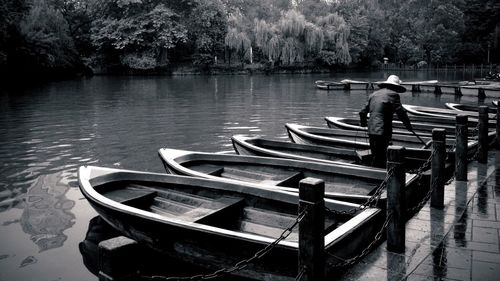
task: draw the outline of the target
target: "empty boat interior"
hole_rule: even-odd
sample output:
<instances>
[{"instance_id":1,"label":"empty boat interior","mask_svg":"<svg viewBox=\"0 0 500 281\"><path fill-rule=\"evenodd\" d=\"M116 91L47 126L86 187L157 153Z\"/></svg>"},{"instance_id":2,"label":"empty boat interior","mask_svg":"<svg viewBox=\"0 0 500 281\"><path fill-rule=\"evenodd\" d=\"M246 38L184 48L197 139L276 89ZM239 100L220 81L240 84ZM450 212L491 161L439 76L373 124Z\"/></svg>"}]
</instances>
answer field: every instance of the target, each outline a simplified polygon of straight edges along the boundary
<instances>
[{"instance_id":1,"label":"empty boat interior","mask_svg":"<svg viewBox=\"0 0 500 281\"><path fill-rule=\"evenodd\" d=\"M366 172L358 171L358 173L353 172L350 174L332 171L323 171L311 169L263 165L257 165L237 163L228 163L218 164L216 161L208 163L201 161L193 161L191 162L182 163L183 166L189 169L214 176L258 184L289 187L298 189L300 180L310 177L321 179L325 182L325 192L354 194L361 195L370 195L383 180L385 174L381 173Z\"/></svg>"},{"instance_id":2,"label":"empty boat interior","mask_svg":"<svg viewBox=\"0 0 500 281\"><path fill-rule=\"evenodd\" d=\"M297 203L291 203L225 190L202 188L179 184L168 184L131 181L122 181L95 186L96 191L108 198L126 205L157 214L169 219L174 219L211 226L241 233L247 233L276 239L297 220ZM351 217L347 215L340 216L327 213L325 217L325 233L329 232L341 225ZM298 228L294 228L293 232L287 237L287 241L298 241Z\"/></svg>"}]
</instances>

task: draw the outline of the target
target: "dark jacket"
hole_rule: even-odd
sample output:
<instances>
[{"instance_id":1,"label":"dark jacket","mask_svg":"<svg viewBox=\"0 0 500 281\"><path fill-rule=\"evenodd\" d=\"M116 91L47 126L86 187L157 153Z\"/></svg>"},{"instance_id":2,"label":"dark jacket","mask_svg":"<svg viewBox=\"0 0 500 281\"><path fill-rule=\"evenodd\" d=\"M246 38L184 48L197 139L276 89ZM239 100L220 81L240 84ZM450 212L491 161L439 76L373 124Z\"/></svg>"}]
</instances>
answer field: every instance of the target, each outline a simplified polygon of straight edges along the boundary
<instances>
[{"instance_id":1,"label":"dark jacket","mask_svg":"<svg viewBox=\"0 0 500 281\"><path fill-rule=\"evenodd\" d=\"M383 88L371 94L365 107L359 112L362 126L368 126L368 134L373 135L383 135L389 138L392 138L392 123L394 112L398 115L399 120L403 122L407 129L411 131L412 127L406 111L402 106L399 94L396 92L387 88ZM366 117L368 113L370 114L368 122L366 125Z\"/></svg>"}]
</instances>

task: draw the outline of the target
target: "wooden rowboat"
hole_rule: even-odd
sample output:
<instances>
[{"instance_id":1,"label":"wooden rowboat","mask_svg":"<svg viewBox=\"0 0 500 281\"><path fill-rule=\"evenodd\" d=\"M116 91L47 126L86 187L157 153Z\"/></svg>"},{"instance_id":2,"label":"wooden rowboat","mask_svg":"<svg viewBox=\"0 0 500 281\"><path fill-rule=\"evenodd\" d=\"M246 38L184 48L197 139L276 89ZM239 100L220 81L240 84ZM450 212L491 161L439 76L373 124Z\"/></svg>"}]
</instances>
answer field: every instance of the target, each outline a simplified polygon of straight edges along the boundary
<instances>
[{"instance_id":1,"label":"wooden rowboat","mask_svg":"<svg viewBox=\"0 0 500 281\"><path fill-rule=\"evenodd\" d=\"M307 126L296 124L286 124L285 126L287 129L290 139L296 143L314 145L320 145L338 147L348 147L358 149L369 149L369 139L367 133L363 131L346 130L317 127ZM407 150L420 151L425 151L430 145L432 139L428 136L422 136L422 140L426 143L425 147L419 139L412 135L394 133L392 139L393 145L405 146Z\"/></svg>"},{"instance_id":2,"label":"wooden rowboat","mask_svg":"<svg viewBox=\"0 0 500 281\"><path fill-rule=\"evenodd\" d=\"M450 103L445 103L445 105L447 108L461 112L466 111L474 112L477 113L479 109L479 106L477 105L468 104ZM497 109L494 107L488 107L488 112L494 114L496 113Z\"/></svg>"},{"instance_id":3,"label":"wooden rowboat","mask_svg":"<svg viewBox=\"0 0 500 281\"><path fill-rule=\"evenodd\" d=\"M319 127L314 127L295 124L285 124L290 138L297 143L338 147L348 147L358 149L369 149L369 138L366 132L360 131L325 128ZM421 138L427 145L423 145L417 137L410 135L393 133L392 138L392 144L402 146L406 148L406 152L407 158L426 159L430 156L430 149L432 138L428 136L421 136ZM446 141L447 152L453 157L456 140L455 138L447 136ZM473 155L476 151L478 144L478 140L470 138L468 144L468 154ZM490 144L495 140L495 132L490 130L488 137Z\"/></svg>"},{"instance_id":4,"label":"wooden rowboat","mask_svg":"<svg viewBox=\"0 0 500 281\"><path fill-rule=\"evenodd\" d=\"M424 91L433 91L435 87L435 84L438 83L438 80L428 80L424 81L408 81L401 83L401 87L402 86L408 91L413 91L417 92ZM378 84L383 83L386 81L379 81L372 83L375 85L380 85Z\"/></svg>"},{"instance_id":5,"label":"wooden rowboat","mask_svg":"<svg viewBox=\"0 0 500 281\"><path fill-rule=\"evenodd\" d=\"M244 182L254 187L280 190L290 192L298 192L299 181L307 177L322 179L325 183L325 197L349 202L364 203L371 197L386 177L386 170L382 169L336 162L326 163L278 158L237 155L229 155L164 148L159 150L159 154L167 171L173 174L186 175L207 178L226 182L237 183ZM419 191L416 174L407 174L406 184L408 193L415 193ZM380 200L381 207L385 206L385 193Z\"/></svg>"},{"instance_id":6,"label":"wooden rowboat","mask_svg":"<svg viewBox=\"0 0 500 281\"><path fill-rule=\"evenodd\" d=\"M247 155L293 159L309 161L315 161L327 163L336 163L341 162L355 164L369 165L372 159L366 150L358 150L325 146L300 144L287 141L266 139L259 136L233 135L232 138L233 149L240 155Z\"/></svg>"},{"instance_id":7,"label":"wooden rowboat","mask_svg":"<svg viewBox=\"0 0 500 281\"><path fill-rule=\"evenodd\" d=\"M373 89L373 85L371 82L365 81L361 81L348 79L345 79L340 81L340 82L345 84L347 85L347 89L352 90L369 90Z\"/></svg>"},{"instance_id":8,"label":"wooden rowboat","mask_svg":"<svg viewBox=\"0 0 500 281\"><path fill-rule=\"evenodd\" d=\"M451 136L455 136L456 127L453 123L449 125L437 122L433 123L427 122L421 122L413 120L411 121L413 129L419 136L423 136L432 137L432 130L436 128L445 129L446 133ZM359 120L355 118L333 117L325 117L325 119L329 128L338 128L348 130L367 131L367 127L363 127L359 125ZM413 133L407 130L403 123L398 120L393 120L392 124L394 129L393 132L397 134L409 135L413 135ZM472 127L470 132L472 135Z\"/></svg>"},{"instance_id":9,"label":"wooden rowboat","mask_svg":"<svg viewBox=\"0 0 500 281\"><path fill-rule=\"evenodd\" d=\"M469 116L469 118L477 122L477 119L479 115L478 112L464 111L459 112L455 110L445 108L441 108L422 106L403 104L404 109L405 109L410 113L416 115L421 115L428 116L436 118L440 118L455 119L458 114L461 114ZM495 114L489 114L490 123L497 118Z\"/></svg>"},{"instance_id":10,"label":"wooden rowboat","mask_svg":"<svg viewBox=\"0 0 500 281\"><path fill-rule=\"evenodd\" d=\"M233 146L236 152L241 155L250 155L294 159L309 161L313 161L331 164L341 162L343 163L370 166L372 159L370 150L366 149L357 149L351 148L347 145L343 147L342 144L337 144L338 147L325 146L319 145L312 145L293 143L284 141L265 139L258 136L251 137L240 135L232 136ZM407 155L407 161L406 168L409 170L414 170L422 166L429 156L427 153L415 153L409 152Z\"/></svg>"},{"instance_id":11,"label":"wooden rowboat","mask_svg":"<svg viewBox=\"0 0 500 281\"><path fill-rule=\"evenodd\" d=\"M369 149L369 138L366 132L360 131L325 128L307 126L295 124L285 124L290 138L297 143L338 147L349 147L359 149ZM392 144L402 146L406 148L406 158L423 159L427 159L430 155L430 147L432 142L432 138L428 136L420 136L427 145L423 145L415 136L402 134L393 133L392 138ZM453 157L455 150L456 139L448 135L446 139L446 148L450 157ZM476 138L469 138L468 145L468 154L471 156L475 154L478 146L478 142ZM488 131L488 136L489 146L495 141L496 131Z\"/></svg>"},{"instance_id":12,"label":"wooden rowboat","mask_svg":"<svg viewBox=\"0 0 500 281\"><path fill-rule=\"evenodd\" d=\"M417 92L422 92L420 91L429 92L433 92L435 91L438 80L428 80L424 81L407 81L400 84L408 90L409 90Z\"/></svg>"},{"instance_id":13,"label":"wooden rowboat","mask_svg":"<svg viewBox=\"0 0 500 281\"><path fill-rule=\"evenodd\" d=\"M325 90L346 90L347 85L343 83L331 81L318 80L314 82L317 88Z\"/></svg>"},{"instance_id":14,"label":"wooden rowboat","mask_svg":"<svg viewBox=\"0 0 500 281\"><path fill-rule=\"evenodd\" d=\"M246 185L189 177L87 166L79 168L78 174L80 189L88 201L104 220L124 235L180 261L184 261L206 267L212 270L229 269L239 262L254 256L257 252L269 245L274 245L271 250L242 269L231 273L259 280L294 280L299 272L297 267L298 243L297 227L293 228L288 236L282 240L277 239L298 220L298 194L257 188ZM352 214L338 215L327 210L324 223L324 244L327 276L331 277L337 273L335 268L327 265L340 263L338 259L346 259L355 257L373 241L376 233L380 230L385 215L377 208L359 208L359 205L332 200L324 200L328 210L339 211L354 210Z\"/></svg>"}]
</instances>

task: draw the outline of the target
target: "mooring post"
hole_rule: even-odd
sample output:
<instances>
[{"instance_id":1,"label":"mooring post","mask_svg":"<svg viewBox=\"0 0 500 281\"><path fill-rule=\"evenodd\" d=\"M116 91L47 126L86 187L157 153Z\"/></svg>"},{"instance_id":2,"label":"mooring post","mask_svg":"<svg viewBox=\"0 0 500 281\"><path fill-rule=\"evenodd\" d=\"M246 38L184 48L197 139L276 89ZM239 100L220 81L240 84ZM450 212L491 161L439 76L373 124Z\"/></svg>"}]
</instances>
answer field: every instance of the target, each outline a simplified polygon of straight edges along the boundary
<instances>
[{"instance_id":1,"label":"mooring post","mask_svg":"<svg viewBox=\"0 0 500 281\"><path fill-rule=\"evenodd\" d=\"M488 151L488 107L486 106L479 106L479 113L478 136L478 157L477 159L479 163L487 163Z\"/></svg>"},{"instance_id":2,"label":"mooring post","mask_svg":"<svg viewBox=\"0 0 500 281\"><path fill-rule=\"evenodd\" d=\"M455 160L455 177L457 181L467 181L467 163L468 145L467 147L468 141L468 115L456 115L456 137Z\"/></svg>"},{"instance_id":3,"label":"mooring post","mask_svg":"<svg viewBox=\"0 0 500 281\"><path fill-rule=\"evenodd\" d=\"M406 236L405 232L406 210L405 185L405 148L400 146L389 146L387 153L387 170L390 175L387 184L387 217L390 218L387 228L387 250L392 252L401 253L405 253L405 242Z\"/></svg>"},{"instance_id":4,"label":"mooring post","mask_svg":"<svg viewBox=\"0 0 500 281\"><path fill-rule=\"evenodd\" d=\"M442 91L440 85L435 85L435 88L434 93L437 94L442 94Z\"/></svg>"},{"instance_id":5,"label":"mooring post","mask_svg":"<svg viewBox=\"0 0 500 281\"><path fill-rule=\"evenodd\" d=\"M446 148L446 133L445 129L432 129L432 148L431 171L431 183L430 181L432 191L431 196L431 207L438 208L444 207L444 176L445 170Z\"/></svg>"},{"instance_id":6,"label":"mooring post","mask_svg":"<svg viewBox=\"0 0 500 281\"><path fill-rule=\"evenodd\" d=\"M485 90L482 88L478 88L478 99L485 99L486 97Z\"/></svg>"},{"instance_id":7,"label":"mooring post","mask_svg":"<svg viewBox=\"0 0 500 281\"><path fill-rule=\"evenodd\" d=\"M497 100L497 105L496 122L496 140L497 148L500 149L500 100Z\"/></svg>"},{"instance_id":8,"label":"mooring post","mask_svg":"<svg viewBox=\"0 0 500 281\"><path fill-rule=\"evenodd\" d=\"M302 281L312 281L316 280L323 281L325 277L324 237L324 228L325 206L324 195L325 185L323 180L312 178L305 178L299 182L299 214L305 211L305 215L299 223L299 250L298 273L303 272Z\"/></svg>"},{"instance_id":9,"label":"mooring post","mask_svg":"<svg viewBox=\"0 0 500 281\"><path fill-rule=\"evenodd\" d=\"M138 250L138 245L136 241L123 236L119 236L111 239L105 240L99 243L98 248L99 246L99 281L111 281L130 280L134 280L133 276L138 272L138 265L137 260L131 257L137 256Z\"/></svg>"}]
</instances>

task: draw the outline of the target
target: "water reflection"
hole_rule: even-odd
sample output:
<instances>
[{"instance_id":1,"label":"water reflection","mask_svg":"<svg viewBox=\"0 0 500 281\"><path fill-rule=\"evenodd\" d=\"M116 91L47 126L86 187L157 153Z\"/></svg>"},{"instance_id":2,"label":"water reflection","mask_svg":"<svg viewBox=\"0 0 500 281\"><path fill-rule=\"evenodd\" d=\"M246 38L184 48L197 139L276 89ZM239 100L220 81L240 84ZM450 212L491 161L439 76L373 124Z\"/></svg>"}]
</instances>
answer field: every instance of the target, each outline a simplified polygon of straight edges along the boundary
<instances>
[{"instance_id":1,"label":"water reflection","mask_svg":"<svg viewBox=\"0 0 500 281\"><path fill-rule=\"evenodd\" d=\"M458 218L454 223L453 228L453 232L455 244L460 247L467 247L467 242L466 235L468 218L467 197L467 185L468 185L466 181L455 181L455 217Z\"/></svg>"},{"instance_id":2,"label":"water reflection","mask_svg":"<svg viewBox=\"0 0 500 281\"><path fill-rule=\"evenodd\" d=\"M444 223L445 211L440 209L430 208L431 216L431 247L435 247L432 253L432 263L433 275L436 280L440 280L446 277L447 273L447 239L445 239L445 227Z\"/></svg>"},{"instance_id":3,"label":"water reflection","mask_svg":"<svg viewBox=\"0 0 500 281\"><path fill-rule=\"evenodd\" d=\"M63 232L74 224L75 215L70 212L74 205L74 201L67 199L65 195L69 188L67 183L61 181L61 173L41 176L33 186L29 188L25 196L24 205L24 209L20 221L23 231L30 235L30 239L38 246L40 252L62 246L67 237Z\"/></svg>"},{"instance_id":4,"label":"water reflection","mask_svg":"<svg viewBox=\"0 0 500 281\"><path fill-rule=\"evenodd\" d=\"M99 216L96 216L89 221L89 225L85 237L83 241L79 243L79 249L82 256L85 267L93 274L97 276L100 270L99 265L99 251L98 246L100 242L117 236L119 235L119 232L117 231L107 223Z\"/></svg>"},{"instance_id":5,"label":"water reflection","mask_svg":"<svg viewBox=\"0 0 500 281\"><path fill-rule=\"evenodd\" d=\"M487 164L478 163L477 166L477 174L478 184L477 195L475 200L476 202L476 206L479 214L484 215L488 215L488 188L486 180L487 172Z\"/></svg>"},{"instance_id":6,"label":"water reflection","mask_svg":"<svg viewBox=\"0 0 500 281\"><path fill-rule=\"evenodd\" d=\"M406 276L407 271L407 267L406 258L405 254L399 254L388 251L387 252L387 270L388 268L387 277L387 281L397 281L402 280L404 276Z\"/></svg>"}]
</instances>

